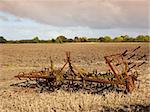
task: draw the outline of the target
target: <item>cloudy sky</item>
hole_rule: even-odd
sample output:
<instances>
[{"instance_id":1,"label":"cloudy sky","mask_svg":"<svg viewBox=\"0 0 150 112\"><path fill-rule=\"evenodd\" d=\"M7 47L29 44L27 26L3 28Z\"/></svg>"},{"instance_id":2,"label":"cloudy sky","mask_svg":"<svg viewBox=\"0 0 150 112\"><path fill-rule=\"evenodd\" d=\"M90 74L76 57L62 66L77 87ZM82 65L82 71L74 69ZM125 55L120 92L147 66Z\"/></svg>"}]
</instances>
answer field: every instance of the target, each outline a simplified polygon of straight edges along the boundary
<instances>
[{"instance_id":1,"label":"cloudy sky","mask_svg":"<svg viewBox=\"0 0 150 112\"><path fill-rule=\"evenodd\" d=\"M149 0L0 0L0 34L8 39L28 39L38 35L41 39L45 39L54 38L59 35L64 35L69 38L73 38L76 36L99 37L102 36L109 35L113 37L120 35L126 35L135 36L141 34L145 35L150 34L150 4Z\"/></svg>"}]
</instances>

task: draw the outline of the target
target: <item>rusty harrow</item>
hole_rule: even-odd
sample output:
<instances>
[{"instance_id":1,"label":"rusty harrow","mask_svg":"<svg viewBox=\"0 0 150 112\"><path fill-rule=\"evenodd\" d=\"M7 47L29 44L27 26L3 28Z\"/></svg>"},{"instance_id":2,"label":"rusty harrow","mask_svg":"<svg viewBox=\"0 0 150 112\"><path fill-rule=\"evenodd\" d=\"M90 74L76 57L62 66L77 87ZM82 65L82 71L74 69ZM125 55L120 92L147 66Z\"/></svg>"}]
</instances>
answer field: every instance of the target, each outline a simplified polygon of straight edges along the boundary
<instances>
[{"instance_id":1,"label":"rusty harrow","mask_svg":"<svg viewBox=\"0 0 150 112\"><path fill-rule=\"evenodd\" d=\"M114 55L104 56L105 61L109 68L109 70L105 73L101 73L96 70L91 72L86 72L86 71L82 69L78 69L72 62L70 58L70 52L66 52L66 61L64 65L59 69L55 69L53 65L53 61L51 59L51 65L49 68L45 68L40 71L33 71L28 73L22 72L15 76L17 78L22 79L26 79L26 81L24 82L19 83L15 84L12 84L12 86L16 85L19 86L32 87L36 87L41 88L41 92L45 89L50 91L54 91L58 89L62 89L68 91L83 91L83 90L87 91L91 93L100 93L106 90L112 91L113 90L117 91L132 92L132 91L135 87L135 81L137 81L138 72L137 69L147 62L143 61L146 59L146 55L139 56L142 54L138 52L140 48L140 46L133 50L125 50L123 53L119 53ZM30 83L33 82L35 83Z\"/></svg>"}]
</instances>

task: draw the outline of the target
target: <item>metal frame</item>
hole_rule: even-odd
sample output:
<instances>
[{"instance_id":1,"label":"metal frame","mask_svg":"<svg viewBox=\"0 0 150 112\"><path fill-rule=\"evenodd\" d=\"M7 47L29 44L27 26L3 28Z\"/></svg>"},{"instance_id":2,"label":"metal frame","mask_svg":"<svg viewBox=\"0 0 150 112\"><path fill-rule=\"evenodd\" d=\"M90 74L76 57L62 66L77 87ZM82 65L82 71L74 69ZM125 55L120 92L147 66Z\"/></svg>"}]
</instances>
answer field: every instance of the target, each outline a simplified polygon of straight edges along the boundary
<instances>
[{"instance_id":1,"label":"metal frame","mask_svg":"<svg viewBox=\"0 0 150 112\"><path fill-rule=\"evenodd\" d=\"M140 60L146 57L146 55L142 56L139 57L139 53L138 55L137 52L140 47L140 46L130 51L126 50L122 53L116 54L114 55L104 56L106 63L109 67L112 79L111 77L111 81L109 77L97 77L97 76L93 74L89 76L88 73L89 72L81 72L76 66L72 64L70 57L70 52L66 52L66 61L64 65L59 69L54 69L53 62L51 59L51 64L50 68L45 68L44 70L38 71L34 71L27 73L22 72L15 76L15 77L20 79L20 80L24 78L24 79L35 80L39 82L41 81L39 80L46 80L44 83L50 87L48 88L54 88L58 87L59 86L57 85L62 86L66 81L69 88L71 84L74 88L80 82L82 84L82 88L91 87L90 82L93 84L97 83L98 86L99 83L104 84L109 84L113 86L114 88L114 85L118 86L122 85L125 89L126 91L131 92L132 92L135 86L134 82L137 81L137 77L132 73L132 70L137 68L146 63L143 60L140 64L136 64L134 60L133 62L132 59L136 57L136 60ZM109 75L108 71L107 73L106 71L106 75ZM98 90L97 86L95 88ZM78 83L75 83L76 80Z\"/></svg>"}]
</instances>

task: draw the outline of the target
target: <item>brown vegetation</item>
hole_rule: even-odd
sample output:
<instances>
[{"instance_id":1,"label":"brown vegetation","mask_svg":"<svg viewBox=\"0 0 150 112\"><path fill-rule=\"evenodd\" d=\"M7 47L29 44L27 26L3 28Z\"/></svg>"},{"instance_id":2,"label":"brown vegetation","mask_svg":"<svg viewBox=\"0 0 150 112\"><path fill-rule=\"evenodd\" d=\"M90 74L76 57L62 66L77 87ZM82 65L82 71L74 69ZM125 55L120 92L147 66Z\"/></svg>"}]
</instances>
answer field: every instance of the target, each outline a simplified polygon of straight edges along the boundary
<instances>
[{"instance_id":1,"label":"brown vegetation","mask_svg":"<svg viewBox=\"0 0 150 112\"><path fill-rule=\"evenodd\" d=\"M42 93L39 93L38 90L24 88L10 87L9 85L17 81L17 80L12 77L22 71L29 71L35 69L39 69L46 66L50 66L50 56L53 57L54 62L59 68L63 63L64 59L65 51L70 51L72 60L75 64L88 70L98 69L99 71L103 71L107 70L107 65L105 64L103 56L105 55L117 53L126 49L132 49L140 45L141 45L142 49L141 48L141 53L149 55L149 47L148 43L121 43L123 44L117 43L89 43L83 44L77 43L79 44L6 44L0 45L0 101L1 99L0 106L0 111L10 111L14 112L19 111L28 112L34 112L65 111L96 111L103 110L103 106L114 108L121 107L124 105L150 105L150 100L149 102L150 96L150 81L149 64L147 64L141 68L140 73L139 79L141 80L140 87L135 89L131 94L127 94L119 93L114 92L104 93L100 95L96 94L89 94L80 92L76 92L72 93L61 90L51 93L46 92Z\"/></svg>"}]
</instances>

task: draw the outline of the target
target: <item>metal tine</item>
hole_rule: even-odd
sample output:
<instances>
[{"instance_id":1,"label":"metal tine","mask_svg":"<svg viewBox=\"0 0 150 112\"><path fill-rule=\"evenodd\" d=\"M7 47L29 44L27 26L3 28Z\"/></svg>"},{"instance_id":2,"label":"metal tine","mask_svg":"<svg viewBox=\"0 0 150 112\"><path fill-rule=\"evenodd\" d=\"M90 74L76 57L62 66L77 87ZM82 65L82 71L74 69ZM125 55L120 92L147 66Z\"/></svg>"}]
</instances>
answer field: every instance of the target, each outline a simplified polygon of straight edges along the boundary
<instances>
[{"instance_id":1,"label":"metal tine","mask_svg":"<svg viewBox=\"0 0 150 112\"><path fill-rule=\"evenodd\" d=\"M121 64L118 63L114 66L119 66Z\"/></svg>"},{"instance_id":2,"label":"metal tine","mask_svg":"<svg viewBox=\"0 0 150 112\"><path fill-rule=\"evenodd\" d=\"M142 63L138 65L138 67L143 66L141 65L146 64L146 62L142 62Z\"/></svg>"},{"instance_id":3,"label":"metal tine","mask_svg":"<svg viewBox=\"0 0 150 112\"><path fill-rule=\"evenodd\" d=\"M146 55L144 55L140 57L136 60L140 60L146 57ZM128 65L130 65L134 63L135 62L130 62L132 61L128 62Z\"/></svg>"},{"instance_id":4,"label":"metal tine","mask_svg":"<svg viewBox=\"0 0 150 112\"><path fill-rule=\"evenodd\" d=\"M133 62L128 62L128 66L129 65L133 64Z\"/></svg>"},{"instance_id":5,"label":"metal tine","mask_svg":"<svg viewBox=\"0 0 150 112\"><path fill-rule=\"evenodd\" d=\"M128 60L134 57L135 56L137 55L134 54L127 59Z\"/></svg>"},{"instance_id":6,"label":"metal tine","mask_svg":"<svg viewBox=\"0 0 150 112\"><path fill-rule=\"evenodd\" d=\"M141 46L139 46L132 51L131 51L128 54L126 54L127 53L127 50L124 51L123 56L125 55L126 56L126 55L130 55L131 54L134 53L131 57L131 59L133 55L136 54L134 52L137 51L138 49L141 48ZM125 52L126 52L126 53ZM124 54L125 53L125 54Z\"/></svg>"},{"instance_id":7,"label":"metal tine","mask_svg":"<svg viewBox=\"0 0 150 112\"><path fill-rule=\"evenodd\" d=\"M146 55L144 55L140 57L137 59L140 60L146 57Z\"/></svg>"},{"instance_id":8,"label":"metal tine","mask_svg":"<svg viewBox=\"0 0 150 112\"><path fill-rule=\"evenodd\" d=\"M129 50L125 50L122 54L122 56L126 56L128 51Z\"/></svg>"},{"instance_id":9,"label":"metal tine","mask_svg":"<svg viewBox=\"0 0 150 112\"><path fill-rule=\"evenodd\" d=\"M27 79L26 81L15 83L17 84L12 84L9 86L16 86L20 84L23 84L27 82Z\"/></svg>"},{"instance_id":10,"label":"metal tine","mask_svg":"<svg viewBox=\"0 0 150 112\"><path fill-rule=\"evenodd\" d=\"M133 52L134 52L140 48L142 46L139 46L132 51Z\"/></svg>"},{"instance_id":11,"label":"metal tine","mask_svg":"<svg viewBox=\"0 0 150 112\"><path fill-rule=\"evenodd\" d=\"M136 59L140 59L139 60L145 57L146 57L146 55L142 56L137 56L137 53L134 51L137 51L140 47L139 45L138 47L130 52L127 50L126 49L123 53L109 56L105 56L106 63L109 65L111 71L109 72L111 73L107 72L102 74L101 72L100 74L96 71L90 74L94 74L92 76L87 73L83 73L83 72L78 70L71 62L70 56L70 52L66 52L66 57L67 59L65 63L62 68L58 71L58 75L62 72L63 78L62 83L67 86L68 90L71 89L75 90L74 89L76 86L76 81L80 81L80 83L79 83L81 86L85 84L86 85L82 87L81 88L85 89L85 87L92 86L89 88L94 89L95 89L98 91L99 83L103 84L101 85L112 84L116 84L119 88L119 84L126 86L126 84L124 80L121 79L123 79L126 72L130 72L132 68L138 67L142 66L145 62L142 61L140 64L136 64L130 60L131 58L136 57ZM51 75L53 76L52 81L50 77L47 78L43 77L45 78L41 77L46 80L44 80L42 85L41 92L49 86L49 88L59 89L60 83L57 84L57 76L55 76L55 70L53 67L53 63L51 57L50 58L51 66L48 70L44 69L45 72L50 71ZM42 73L37 71L38 72L32 72L28 74L27 75L23 73L24 74L19 74L22 76L18 76L19 78L22 77L26 77L30 79L31 75L38 77L35 79L38 79ZM67 66L68 63L68 68L69 68L66 73L63 73L62 70ZM100 90L102 91L109 88L109 86L102 86L104 87ZM130 66L130 67L127 66L125 61L127 61ZM128 85L132 87L132 83L131 85L129 81ZM132 91L129 86L129 92L131 92ZM102 76L104 77L98 77L98 75ZM91 84L91 86L89 82L93 82ZM48 85L51 84L52 84L52 86ZM66 75L67 77L63 76ZM86 82L86 83L83 82L87 81ZM52 72L53 70L53 73L51 73ZM69 78L71 77L72 79ZM70 74L69 72L70 70ZM98 84L96 84L97 82ZM128 57L125 57L126 56ZM128 62L127 60L128 59ZM79 77L76 77L77 76ZM68 80L69 79L71 80ZM51 81L53 82L50 82ZM128 87L127 88L128 90Z\"/></svg>"},{"instance_id":12,"label":"metal tine","mask_svg":"<svg viewBox=\"0 0 150 112\"><path fill-rule=\"evenodd\" d=\"M133 68L143 66L141 65L146 64L146 62L142 62L142 63L138 65L134 64L133 66L129 68L127 72L128 72Z\"/></svg>"},{"instance_id":13,"label":"metal tine","mask_svg":"<svg viewBox=\"0 0 150 112\"><path fill-rule=\"evenodd\" d=\"M135 64L126 71L129 72L132 68L136 67L136 64Z\"/></svg>"}]
</instances>

